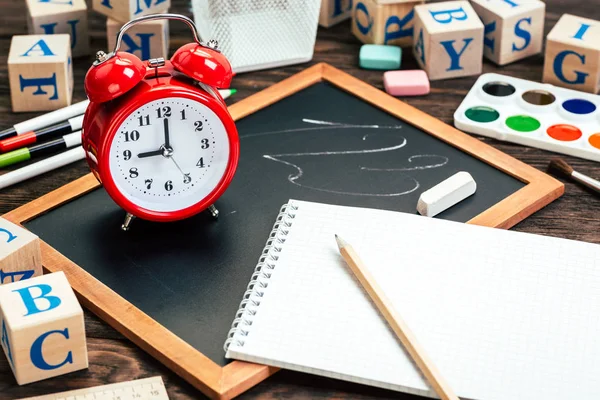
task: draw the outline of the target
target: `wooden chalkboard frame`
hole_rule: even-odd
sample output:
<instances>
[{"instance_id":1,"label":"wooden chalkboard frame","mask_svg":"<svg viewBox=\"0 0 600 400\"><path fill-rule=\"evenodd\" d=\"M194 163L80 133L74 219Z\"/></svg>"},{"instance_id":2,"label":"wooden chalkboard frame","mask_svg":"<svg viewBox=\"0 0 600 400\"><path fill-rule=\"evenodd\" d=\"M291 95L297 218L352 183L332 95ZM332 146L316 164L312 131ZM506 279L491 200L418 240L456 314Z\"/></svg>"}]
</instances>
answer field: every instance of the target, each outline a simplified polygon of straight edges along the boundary
<instances>
[{"instance_id":1,"label":"wooden chalkboard frame","mask_svg":"<svg viewBox=\"0 0 600 400\"><path fill-rule=\"evenodd\" d=\"M525 183L524 187L470 220L468 223L508 229L562 195L564 191L563 184L533 167L519 161L417 109L327 64L316 65L231 106L229 110L235 120L241 119L301 90L317 83L325 81L415 126L437 138L508 174ZM278 368L237 361L221 367L192 347L47 244L42 242L43 265L46 272L64 271L82 304L140 347L209 397L216 399L230 399L240 394L275 373ZM89 174L31 202L5 215L8 220L21 225L101 186L93 176Z\"/></svg>"}]
</instances>

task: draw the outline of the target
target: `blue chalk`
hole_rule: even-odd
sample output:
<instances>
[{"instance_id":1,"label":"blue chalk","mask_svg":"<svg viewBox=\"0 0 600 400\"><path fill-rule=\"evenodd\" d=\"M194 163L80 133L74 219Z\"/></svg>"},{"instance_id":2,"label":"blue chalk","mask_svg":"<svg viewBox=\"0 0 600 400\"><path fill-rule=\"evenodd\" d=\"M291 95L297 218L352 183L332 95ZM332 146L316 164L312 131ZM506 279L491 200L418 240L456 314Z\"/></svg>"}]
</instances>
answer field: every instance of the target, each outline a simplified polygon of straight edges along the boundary
<instances>
[{"instance_id":1,"label":"blue chalk","mask_svg":"<svg viewBox=\"0 0 600 400\"><path fill-rule=\"evenodd\" d=\"M366 44L361 47L359 57L360 63L360 67L364 69L391 70L399 69L401 65L402 51L400 47L395 46Z\"/></svg>"}]
</instances>

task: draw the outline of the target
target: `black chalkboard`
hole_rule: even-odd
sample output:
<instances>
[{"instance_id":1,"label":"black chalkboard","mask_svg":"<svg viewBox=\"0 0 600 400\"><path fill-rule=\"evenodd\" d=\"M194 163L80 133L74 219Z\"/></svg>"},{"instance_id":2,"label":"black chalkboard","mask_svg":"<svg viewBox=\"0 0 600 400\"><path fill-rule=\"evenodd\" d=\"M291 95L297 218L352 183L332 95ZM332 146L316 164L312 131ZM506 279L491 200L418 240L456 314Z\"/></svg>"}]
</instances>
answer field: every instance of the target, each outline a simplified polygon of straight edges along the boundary
<instances>
[{"instance_id":1,"label":"black chalkboard","mask_svg":"<svg viewBox=\"0 0 600 400\"><path fill-rule=\"evenodd\" d=\"M477 194L443 213L438 217L458 221L467 221L524 186L521 182L327 83L318 83L253 114L237 122L241 140L241 157L238 172L226 194L216 203L222 217L216 222L205 213L188 220L169 224L159 224L136 220L128 233L119 230L124 214L100 188L24 224L57 250L184 340L220 365L227 364L222 347L235 313L280 208L289 198L335 204L376 208L414 213L419 194L460 170L470 171L478 185Z\"/></svg>"}]
</instances>

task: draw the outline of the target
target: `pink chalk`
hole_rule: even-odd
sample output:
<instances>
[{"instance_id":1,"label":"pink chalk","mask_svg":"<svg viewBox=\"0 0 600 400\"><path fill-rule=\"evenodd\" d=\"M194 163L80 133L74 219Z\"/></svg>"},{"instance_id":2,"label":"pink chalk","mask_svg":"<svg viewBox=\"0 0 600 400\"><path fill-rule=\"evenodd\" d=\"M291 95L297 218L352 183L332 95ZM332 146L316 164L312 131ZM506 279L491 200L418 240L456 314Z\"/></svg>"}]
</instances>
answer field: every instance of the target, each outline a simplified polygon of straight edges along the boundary
<instances>
[{"instance_id":1,"label":"pink chalk","mask_svg":"<svg viewBox=\"0 0 600 400\"><path fill-rule=\"evenodd\" d=\"M430 92L430 83L426 72L422 70L398 70L385 72L383 75L384 86L387 93L393 96L414 96L425 95Z\"/></svg>"}]
</instances>

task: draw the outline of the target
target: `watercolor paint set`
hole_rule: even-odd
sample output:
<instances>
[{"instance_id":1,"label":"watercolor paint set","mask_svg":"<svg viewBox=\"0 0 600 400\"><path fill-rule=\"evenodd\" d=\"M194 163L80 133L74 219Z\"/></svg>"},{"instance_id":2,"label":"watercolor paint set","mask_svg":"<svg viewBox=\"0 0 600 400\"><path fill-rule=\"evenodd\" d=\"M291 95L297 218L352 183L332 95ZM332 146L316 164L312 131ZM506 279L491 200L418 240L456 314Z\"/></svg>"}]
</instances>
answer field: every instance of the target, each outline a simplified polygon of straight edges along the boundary
<instances>
[{"instance_id":1,"label":"watercolor paint set","mask_svg":"<svg viewBox=\"0 0 600 400\"><path fill-rule=\"evenodd\" d=\"M477 81L454 114L455 126L459 129L471 133L596 161L600 161L600 96L497 74L489 73L481 76Z\"/></svg>"}]
</instances>

